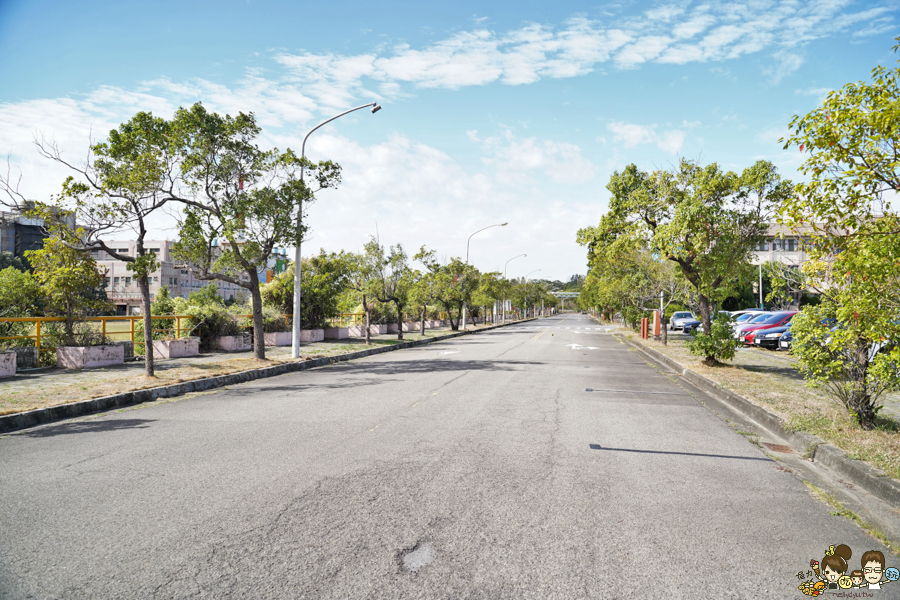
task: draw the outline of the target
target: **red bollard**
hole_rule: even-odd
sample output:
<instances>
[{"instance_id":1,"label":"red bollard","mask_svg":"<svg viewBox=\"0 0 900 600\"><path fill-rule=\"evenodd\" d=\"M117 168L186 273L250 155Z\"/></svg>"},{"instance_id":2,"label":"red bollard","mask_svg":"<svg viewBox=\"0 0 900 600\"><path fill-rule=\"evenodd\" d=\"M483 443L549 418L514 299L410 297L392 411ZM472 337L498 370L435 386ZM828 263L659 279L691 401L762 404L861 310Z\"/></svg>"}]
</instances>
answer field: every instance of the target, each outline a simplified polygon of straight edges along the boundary
<instances>
[{"instance_id":1,"label":"red bollard","mask_svg":"<svg viewBox=\"0 0 900 600\"><path fill-rule=\"evenodd\" d=\"M649 331L649 323L647 318L641 318L641 335L642 339L648 339Z\"/></svg>"}]
</instances>

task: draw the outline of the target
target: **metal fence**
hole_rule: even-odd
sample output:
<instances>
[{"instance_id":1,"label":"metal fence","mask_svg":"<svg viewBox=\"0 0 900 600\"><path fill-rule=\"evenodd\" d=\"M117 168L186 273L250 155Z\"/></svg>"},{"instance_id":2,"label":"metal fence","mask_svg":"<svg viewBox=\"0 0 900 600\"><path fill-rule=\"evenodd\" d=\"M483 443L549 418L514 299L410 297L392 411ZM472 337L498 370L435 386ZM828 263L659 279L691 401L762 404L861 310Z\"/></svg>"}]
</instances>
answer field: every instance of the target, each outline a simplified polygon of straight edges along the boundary
<instances>
[{"instance_id":1,"label":"metal fence","mask_svg":"<svg viewBox=\"0 0 900 600\"><path fill-rule=\"evenodd\" d=\"M134 346L136 333L143 334L142 330L136 329L135 322L143 320L144 316L99 316L79 319L78 322L98 323L100 334L114 340L116 335L130 340ZM21 317L19 318L0 318L0 323L33 323L33 331L31 335L8 336L0 337L0 341L7 340L26 340L33 344L39 352L52 352L56 348L42 348L42 338L49 337L42 331L44 324L52 322L65 322L65 317ZM193 315L180 315L158 316L153 315L151 320L175 320L175 327L166 327L152 328L150 333L165 332L173 332L175 337L181 337L182 332L190 332L191 326L182 327L182 319L192 319ZM116 323L127 322L127 327L121 330L109 326L110 322Z\"/></svg>"}]
</instances>

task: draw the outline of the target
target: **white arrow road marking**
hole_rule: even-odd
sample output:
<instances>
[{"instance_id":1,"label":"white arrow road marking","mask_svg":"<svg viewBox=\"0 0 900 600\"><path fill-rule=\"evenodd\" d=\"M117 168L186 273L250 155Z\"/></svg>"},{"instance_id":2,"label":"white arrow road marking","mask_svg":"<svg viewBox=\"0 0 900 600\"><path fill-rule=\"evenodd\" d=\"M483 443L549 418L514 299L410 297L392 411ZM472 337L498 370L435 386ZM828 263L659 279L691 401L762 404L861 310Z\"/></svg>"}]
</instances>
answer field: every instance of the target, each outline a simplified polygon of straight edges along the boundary
<instances>
[{"instance_id":1,"label":"white arrow road marking","mask_svg":"<svg viewBox=\"0 0 900 600\"><path fill-rule=\"evenodd\" d=\"M592 349L600 349L597 347L586 347L579 344L573 344L568 344L565 346L569 347L573 350L586 349L594 350Z\"/></svg>"},{"instance_id":2,"label":"white arrow road marking","mask_svg":"<svg viewBox=\"0 0 900 600\"><path fill-rule=\"evenodd\" d=\"M441 354L439 355L446 355L458 353L461 351L444 351L439 353Z\"/></svg>"}]
</instances>

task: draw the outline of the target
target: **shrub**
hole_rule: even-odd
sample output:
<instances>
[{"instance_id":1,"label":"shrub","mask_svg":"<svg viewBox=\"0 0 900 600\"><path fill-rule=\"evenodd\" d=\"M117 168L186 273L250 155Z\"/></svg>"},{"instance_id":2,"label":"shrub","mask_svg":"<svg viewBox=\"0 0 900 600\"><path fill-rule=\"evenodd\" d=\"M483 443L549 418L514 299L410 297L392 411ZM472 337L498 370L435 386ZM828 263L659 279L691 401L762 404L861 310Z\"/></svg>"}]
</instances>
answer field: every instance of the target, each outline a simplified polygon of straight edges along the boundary
<instances>
[{"instance_id":1,"label":"shrub","mask_svg":"<svg viewBox=\"0 0 900 600\"><path fill-rule=\"evenodd\" d=\"M704 357L704 363L708 366L714 366L723 361L729 361L733 359L737 348L742 345L741 340L734 338L733 327L734 323L732 318L728 315L720 313L713 322L710 333L698 333L693 339L688 341L687 345L691 353L698 356Z\"/></svg>"}]
</instances>

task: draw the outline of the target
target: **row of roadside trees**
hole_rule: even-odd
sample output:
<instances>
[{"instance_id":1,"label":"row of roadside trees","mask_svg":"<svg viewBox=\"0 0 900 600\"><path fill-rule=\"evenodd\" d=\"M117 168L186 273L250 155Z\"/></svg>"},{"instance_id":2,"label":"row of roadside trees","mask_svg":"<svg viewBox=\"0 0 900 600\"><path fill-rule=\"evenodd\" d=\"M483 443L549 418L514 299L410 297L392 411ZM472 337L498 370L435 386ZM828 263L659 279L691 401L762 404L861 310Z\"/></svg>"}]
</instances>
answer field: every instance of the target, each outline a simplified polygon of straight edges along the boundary
<instances>
[{"instance_id":1,"label":"row of roadside trees","mask_svg":"<svg viewBox=\"0 0 900 600\"><path fill-rule=\"evenodd\" d=\"M265 290L258 277L278 247L299 245L307 231L304 213L319 191L341 185L341 166L328 160L314 163L289 150L263 150L256 141L261 132L252 113L220 116L198 103L166 119L142 111L110 133L105 140L90 145L88 158L82 165L69 162L54 143L41 139L35 144L44 157L68 167L74 173L63 183L60 194L47 201L29 201L19 191L18 182L0 175L0 191L6 192L2 203L42 220L49 234L48 251L32 256L35 276L60 285L59 298L41 303L48 308L66 306L66 336L73 337L73 312L90 295L84 286L96 289L99 275L85 278L83 271L97 273L89 252L99 250L126 263L140 289L144 331L151 331L150 275L160 267L156 255L146 246L154 222L174 215L179 233L173 255L200 280L229 282L245 289L250 297L255 357L264 359L264 291L272 305L290 314L294 280L284 276ZM320 324L335 313L345 292L355 293L368 319L375 304L393 304L398 320L408 310L424 316L427 306L441 305L451 316L455 330L462 305L489 306L499 299L510 299L518 306L556 302L542 287L505 281L495 273L483 273L457 259L438 261L434 252L424 248L414 257L424 265L422 271L411 268L410 258L400 244L386 248L373 238L362 253L321 254L310 258L311 292L304 291L302 322L306 327ZM106 241L124 231L133 232L137 251L128 255ZM154 375L153 347L148 344L145 350L145 375Z\"/></svg>"},{"instance_id":2,"label":"row of roadside trees","mask_svg":"<svg viewBox=\"0 0 900 600\"><path fill-rule=\"evenodd\" d=\"M804 288L817 290L819 303L805 307L793 320L792 331L799 368L810 384L825 387L865 429L874 429L882 395L900 388L900 216L896 208L896 195L900 188L900 130L900 69L880 66L872 70L870 80L850 84L828 94L821 106L804 116L794 116L784 148L795 148L806 157L799 170L806 180L796 184L781 178L772 164L762 160L740 173L683 159L676 168L646 173L633 164L610 177L610 209L597 226L580 229L577 240L588 248L590 268L581 297L582 304L602 311L637 312L658 307L660 291L672 302L697 304L706 334L699 335L692 348L710 365L733 356L734 342L726 323L714 324L714 310L757 276L748 260L773 221L803 235L808 258L798 273L770 268L771 298L785 300Z\"/></svg>"}]
</instances>

